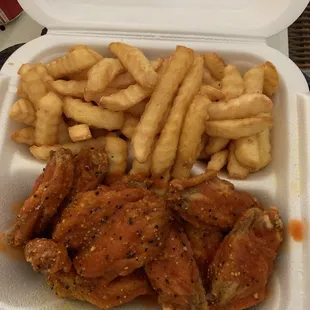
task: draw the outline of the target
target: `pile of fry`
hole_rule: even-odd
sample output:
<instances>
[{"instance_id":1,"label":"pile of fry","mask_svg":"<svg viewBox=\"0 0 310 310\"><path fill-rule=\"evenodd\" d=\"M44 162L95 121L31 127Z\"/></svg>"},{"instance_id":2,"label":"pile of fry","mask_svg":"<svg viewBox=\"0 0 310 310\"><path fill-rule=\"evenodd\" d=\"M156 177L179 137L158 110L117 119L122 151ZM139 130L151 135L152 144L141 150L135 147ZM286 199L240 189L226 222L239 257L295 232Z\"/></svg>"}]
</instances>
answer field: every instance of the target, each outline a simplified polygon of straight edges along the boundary
<instances>
[{"instance_id":1,"label":"pile of fry","mask_svg":"<svg viewBox=\"0 0 310 310\"><path fill-rule=\"evenodd\" d=\"M83 147L105 147L110 159L112 172L123 174L127 167L128 145L132 145L134 159L130 173L150 175L156 180L167 181L171 178L189 178L191 169L198 159L208 161L208 168L218 171L227 166L229 177L245 179L249 173L263 169L271 160L271 150L270 131L273 123L272 114L273 104L271 98L278 88L279 80L277 71L273 64L269 62L253 67L242 76L234 65L226 64L216 53L196 54L192 49L182 46L177 46L175 52L167 58L148 60L141 50L124 43L114 42L109 45L109 50L117 58L106 58L87 46L81 45L73 46L66 55L46 64L23 64L17 73L22 77L17 93L20 98L11 107L10 118L29 126L13 133L12 140L30 145L30 151L37 159L48 160L50 151L63 147L69 149L76 155Z\"/></svg>"}]
</instances>

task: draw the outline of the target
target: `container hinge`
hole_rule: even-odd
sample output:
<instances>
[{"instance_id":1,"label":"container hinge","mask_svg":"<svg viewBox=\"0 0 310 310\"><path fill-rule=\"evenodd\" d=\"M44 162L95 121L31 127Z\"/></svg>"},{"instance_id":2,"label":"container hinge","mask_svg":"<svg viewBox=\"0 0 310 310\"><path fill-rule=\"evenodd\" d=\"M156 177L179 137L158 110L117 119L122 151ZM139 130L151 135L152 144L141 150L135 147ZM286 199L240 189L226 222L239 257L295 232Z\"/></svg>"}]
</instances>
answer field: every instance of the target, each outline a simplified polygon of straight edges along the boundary
<instances>
[{"instance_id":1,"label":"container hinge","mask_svg":"<svg viewBox=\"0 0 310 310\"><path fill-rule=\"evenodd\" d=\"M189 35L174 33L161 33L131 32L100 31L92 30L88 30L82 31L53 29L48 31L48 35L77 36L98 37L105 37L113 39L127 39L151 40L174 41L199 42L209 42L242 43L260 43L267 44L266 38L262 37L245 37L238 37L211 35L201 35L189 34Z\"/></svg>"}]
</instances>

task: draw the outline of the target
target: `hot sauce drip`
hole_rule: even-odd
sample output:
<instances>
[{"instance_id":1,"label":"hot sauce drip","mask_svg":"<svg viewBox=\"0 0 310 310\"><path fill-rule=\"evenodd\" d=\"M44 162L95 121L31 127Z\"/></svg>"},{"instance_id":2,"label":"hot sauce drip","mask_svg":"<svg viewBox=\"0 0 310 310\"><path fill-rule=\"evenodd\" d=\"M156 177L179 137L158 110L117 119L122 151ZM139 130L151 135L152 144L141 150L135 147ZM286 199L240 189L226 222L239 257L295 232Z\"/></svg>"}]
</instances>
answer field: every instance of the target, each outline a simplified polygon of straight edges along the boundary
<instances>
[{"instance_id":1,"label":"hot sauce drip","mask_svg":"<svg viewBox=\"0 0 310 310\"><path fill-rule=\"evenodd\" d=\"M294 219L289 221L288 228L289 233L293 239L297 242L302 242L304 238L304 226L301 220L298 220Z\"/></svg>"}]
</instances>

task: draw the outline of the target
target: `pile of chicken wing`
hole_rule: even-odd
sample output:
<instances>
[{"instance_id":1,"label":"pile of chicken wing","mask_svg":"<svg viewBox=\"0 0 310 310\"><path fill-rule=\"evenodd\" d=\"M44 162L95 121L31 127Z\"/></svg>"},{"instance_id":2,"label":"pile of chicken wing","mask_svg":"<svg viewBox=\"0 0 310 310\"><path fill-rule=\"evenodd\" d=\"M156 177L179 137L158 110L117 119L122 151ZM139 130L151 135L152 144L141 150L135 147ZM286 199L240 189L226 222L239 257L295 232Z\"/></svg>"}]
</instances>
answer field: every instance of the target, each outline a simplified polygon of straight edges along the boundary
<instances>
[{"instance_id":1,"label":"pile of chicken wing","mask_svg":"<svg viewBox=\"0 0 310 310\"><path fill-rule=\"evenodd\" d=\"M128 302L141 295L156 295L163 310L230 310L245 309L264 301L267 282L272 272L277 251L282 241L282 222L276 207L264 210L256 199L246 193L237 191L232 184L217 177L215 171L209 171L186 180L174 180L170 182L168 192L163 196L156 195L151 188L152 181L140 175L132 176L124 175L105 185L105 177L109 167L108 156L103 149L84 149L74 157L69 150L61 149L53 153L46 167L35 183L31 194L21 209L8 239L12 247L23 247L26 261L30 263L34 270L44 273L48 283L59 297L76 299L89 302L105 310Z\"/></svg>"}]
</instances>

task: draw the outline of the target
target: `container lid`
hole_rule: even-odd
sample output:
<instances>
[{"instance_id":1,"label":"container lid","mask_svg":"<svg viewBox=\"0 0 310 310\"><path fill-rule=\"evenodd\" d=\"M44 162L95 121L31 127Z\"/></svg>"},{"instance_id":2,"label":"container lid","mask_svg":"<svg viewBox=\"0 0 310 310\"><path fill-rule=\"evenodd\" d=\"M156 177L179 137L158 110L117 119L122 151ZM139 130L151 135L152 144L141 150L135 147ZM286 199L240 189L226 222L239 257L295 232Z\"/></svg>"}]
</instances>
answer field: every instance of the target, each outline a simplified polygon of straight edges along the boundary
<instances>
[{"instance_id":1,"label":"container lid","mask_svg":"<svg viewBox=\"0 0 310 310\"><path fill-rule=\"evenodd\" d=\"M296 20L306 7L310 0L18 0L22 7L34 20L50 29L73 30L80 30L133 32L196 35L225 36L238 36L267 37L277 33L290 25Z\"/></svg>"}]
</instances>

